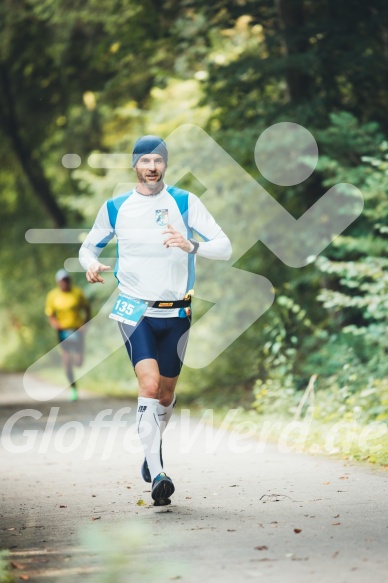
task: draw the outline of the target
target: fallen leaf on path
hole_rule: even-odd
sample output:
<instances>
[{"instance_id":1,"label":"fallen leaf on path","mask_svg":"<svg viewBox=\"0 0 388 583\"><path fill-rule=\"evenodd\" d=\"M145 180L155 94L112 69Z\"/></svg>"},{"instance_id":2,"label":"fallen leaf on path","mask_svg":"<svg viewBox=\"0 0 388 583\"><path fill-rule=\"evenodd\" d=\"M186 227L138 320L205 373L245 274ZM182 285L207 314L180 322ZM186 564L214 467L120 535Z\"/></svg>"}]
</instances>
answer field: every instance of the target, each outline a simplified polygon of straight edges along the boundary
<instances>
[{"instance_id":1,"label":"fallen leaf on path","mask_svg":"<svg viewBox=\"0 0 388 583\"><path fill-rule=\"evenodd\" d=\"M346 480L350 478L347 476L341 476L340 479L342 480Z\"/></svg>"},{"instance_id":2,"label":"fallen leaf on path","mask_svg":"<svg viewBox=\"0 0 388 583\"><path fill-rule=\"evenodd\" d=\"M336 523L332 523L332 525L339 525L342 523L338 522L334 522Z\"/></svg>"},{"instance_id":3,"label":"fallen leaf on path","mask_svg":"<svg viewBox=\"0 0 388 583\"><path fill-rule=\"evenodd\" d=\"M292 529L294 530L294 533L298 534L303 531L301 530L303 529L296 528Z\"/></svg>"},{"instance_id":4,"label":"fallen leaf on path","mask_svg":"<svg viewBox=\"0 0 388 583\"><path fill-rule=\"evenodd\" d=\"M101 519L101 516L97 516L99 517L92 517L92 519L93 521Z\"/></svg>"},{"instance_id":5,"label":"fallen leaf on path","mask_svg":"<svg viewBox=\"0 0 388 583\"><path fill-rule=\"evenodd\" d=\"M323 485L328 485L332 483L329 481L325 481L327 482L323 482Z\"/></svg>"},{"instance_id":6,"label":"fallen leaf on path","mask_svg":"<svg viewBox=\"0 0 388 583\"><path fill-rule=\"evenodd\" d=\"M255 550L261 550L259 551L268 550L268 547L264 545L260 545L262 546L257 546L256 545Z\"/></svg>"},{"instance_id":7,"label":"fallen leaf on path","mask_svg":"<svg viewBox=\"0 0 388 583\"><path fill-rule=\"evenodd\" d=\"M286 499L292 500L289 496L280 494L268 494L260 497L260 500L264 501L262 502L264 503L268 502L266 501L273 502L283 501Z\"/></svg>"},{"instance_id":8,"label":"fallen leaf on path","mask_svg":"<svg viewBox=\"0 0 388 583\"><path fill-rule=\"evenodd\" d=\"M234 532L237 530L235 529L227 529L228 532Z\"/></svg>"},{"instance_id":9,"label":"fallen leaf on path","mask_svg":"<svg viewBox=\"0 0 388 583\"><path fill-rule=\"evenodd\" d=\"M65 505L60 505L59 508L67 508L67 506Z\"/></svg>"},{"instance_id":10,"label":"fallen leaf on path","mask_svg":"<svg viewBox=\"0 0 388 583\"><path fill-rule=\"evenodd\" d=\"M143 499L139 499L137 502L137 505L140 506L145 506L146 504L146 503Z\"/></svg>"},{"instance_id":11,"label":"fallen leaf on path","mask_svg":"<svg viewBox=\"0 0 388 583\"><path fill-rule=\"evenodd\" d=\"M12 568L17 569L25 569L25 565L24 565L14 562L9 563L11 564Z\"/></svg>"},{"instance_id":12,"label":"fallen leaf on path","mask_svg":"<svg viewBox=\"0 0 388 583\"><path fill-rule=\"evenodd\" d=\"M341 515L338 514L334 516L333 517L333 518L337 518Z\"/></svg>"}]
</instances>

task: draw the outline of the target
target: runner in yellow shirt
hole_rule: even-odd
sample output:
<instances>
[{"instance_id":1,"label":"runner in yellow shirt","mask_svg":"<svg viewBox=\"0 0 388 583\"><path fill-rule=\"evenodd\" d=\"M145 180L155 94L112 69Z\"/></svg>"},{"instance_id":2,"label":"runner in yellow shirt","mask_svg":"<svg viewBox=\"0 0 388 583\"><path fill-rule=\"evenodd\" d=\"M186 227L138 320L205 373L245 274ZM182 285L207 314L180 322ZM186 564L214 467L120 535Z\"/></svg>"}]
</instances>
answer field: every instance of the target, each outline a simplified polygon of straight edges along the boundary
<instances>
[{"instance_id":1,"label":"runner in yellow shirt","mask_svg":"<svg viewBox=\"0 0 388 583\"><path fill-rule=\"evenodd\" d=\"M47 294L45 312L48 317L51 327L58 331L58 337L62 350L62 359L66 374L71 388L71 392L70 396L71 400L77 400L78 396L76 385L73 372L73 366L81 366L83 361L84 351L84 330L82 326L89 321L91 315L89 302L80 288L72 286L70 275L66 270L62 269L56 273L56 279L58 286Z\"/></svg>"}]
</instances>

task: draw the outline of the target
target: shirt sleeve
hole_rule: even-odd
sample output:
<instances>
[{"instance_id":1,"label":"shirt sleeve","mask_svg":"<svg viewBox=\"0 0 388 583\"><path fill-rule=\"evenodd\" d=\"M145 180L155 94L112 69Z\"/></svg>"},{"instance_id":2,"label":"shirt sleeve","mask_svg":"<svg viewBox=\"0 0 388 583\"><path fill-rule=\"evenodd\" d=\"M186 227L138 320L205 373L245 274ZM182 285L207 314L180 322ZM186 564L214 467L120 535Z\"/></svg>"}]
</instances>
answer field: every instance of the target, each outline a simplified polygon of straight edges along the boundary
<instances>
[{"instance_id":1,"label":"shirt sleeve","mask_svg":"<svg viewBox=\"0 0 388 583\"><path fill-rule=\"evenodd\" d=\"M213 217L196 195L189 193L189 208L188 225L205 240L198 245L197 255L211 259L226 260L230 259L232 252L232 248L230 240L222 230Z\"/></svg>"},{"instance_id":2,"label":"shirt sleeve","mask_svg":"<svg viewBox=\"0 0 388 583\"><path fill-rule=\"evenodd\" d=\"M93 263L99 260L99 256L104 248L116 233L110 223L107 206L107 203L104 203L99 212L92 228L82 245L79 252L79 259L83 268L87 271L92 264Z\"/></svg>"}]
</instances>

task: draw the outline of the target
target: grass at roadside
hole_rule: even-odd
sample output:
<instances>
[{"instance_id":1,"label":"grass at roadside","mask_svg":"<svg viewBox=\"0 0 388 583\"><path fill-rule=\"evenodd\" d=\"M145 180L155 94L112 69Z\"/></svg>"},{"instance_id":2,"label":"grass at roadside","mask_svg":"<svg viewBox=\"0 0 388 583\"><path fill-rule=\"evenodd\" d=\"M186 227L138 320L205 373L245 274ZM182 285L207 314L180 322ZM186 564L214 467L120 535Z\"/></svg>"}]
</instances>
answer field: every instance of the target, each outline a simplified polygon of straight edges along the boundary
<instances>
[{"instance_id":1,"label":"grass at roadside","mask_svg":"<svg viewBox=\"0 0 388 583\"><path fill-rule=\"evenodd\" d=\"M266 442L276 444L282 452L294 451L311 455L323 455L347 460L372 464L382 469L388 469L388 429L386 424L382 422L373 422L366 425L353 420L330 423L326 423L314 418L314 411L309 409L301 420L285 416L259 415L254 411L249 411L242 409L237 409L233 418L229 417L230 429L236 432L240 437L239 442L243 448L244 439L258 439L264 446ZM225 421L229 410L225 408L216 411L214 415L214 422L220 427ZM205 412L198 411L199 416Z\"/></svg>"},{"instance_id":2,"label":"grass at roadside","mask_svg":"<svg viewBox=\"0 0 388 583\"><path fill-rule=\"evenodd\" d=\"M240 441L250 438L277 444L281 451L295 451L315 455L331 456L352 461L364 462L388 469L388 427L385 421L375 421L365 424L352 417L323 422L319 417L319 407L307 407L303 411L299 419L285 413L270 414L265 412L261 414L252 409L238 406L238 398L228 407L222 404L222 391L202 393L199 397L190 383L189 373L185 370L179 383L178 398L178 408L189 408L193 414L201 417L211 409L211 420L219 427L226 419L230 429L240 434ZM108 367L106 361L81 378L78 384L81 389L85 389L98 395L111 396L124 399L133 399L137 397L137 381L132 369L126 365L124 369L119 359L112 357ZM64 383L64 376L61 366L43 370L40 376L46 380L55 383ZM110 372L109 377L105 376L108 369Z\"/></svg>"}]
</instances>

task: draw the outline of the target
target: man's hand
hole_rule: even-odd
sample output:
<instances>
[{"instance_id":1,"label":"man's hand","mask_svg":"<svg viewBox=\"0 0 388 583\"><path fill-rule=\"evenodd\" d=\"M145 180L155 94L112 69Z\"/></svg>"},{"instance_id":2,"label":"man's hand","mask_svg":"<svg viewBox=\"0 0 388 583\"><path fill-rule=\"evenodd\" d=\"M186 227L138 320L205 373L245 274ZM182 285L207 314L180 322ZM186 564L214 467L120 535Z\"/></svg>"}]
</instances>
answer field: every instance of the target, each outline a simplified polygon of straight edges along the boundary
<instances>
[{"instance_id":1,"label":"man's hand","mask_svg":"<svg viewBox=\"0 0 388 583\"><path fill-rule=\"evenodd\" d=\"M163 242L166 248L173 247L178 247L184 251L188 253L194 248L191 242L184 238L182 234L178 231L173 229L172 225L168 225L166 230L162 232L163 234L168 233L169 235Z\"/></svg>"},{"instance_id":2,"label":"man's hand","mask_svg":"<svg viewBox=\"0 0 388 583\"><path fill-rule=\"evenodd\" d=\"M86 273L86 278L89 283L95 283L99 282L101 283L105 283L103 278L100 276L98 272L101 272L110 270L110 266L105 265L100 263L96 261L96 262L92 263Z\"/></svg>"},{"instance_id":3,"label":"man's hand","mask_svg":"<svg viewBox=\"0 0 388 583\"><path fill-rule=\"evenodd\" d=\"M56 317L52 315L53 316L49 316L49 320L51 327L55 330L60 330L61 328L61 327Z\"/></svg>"}]
</instances>

